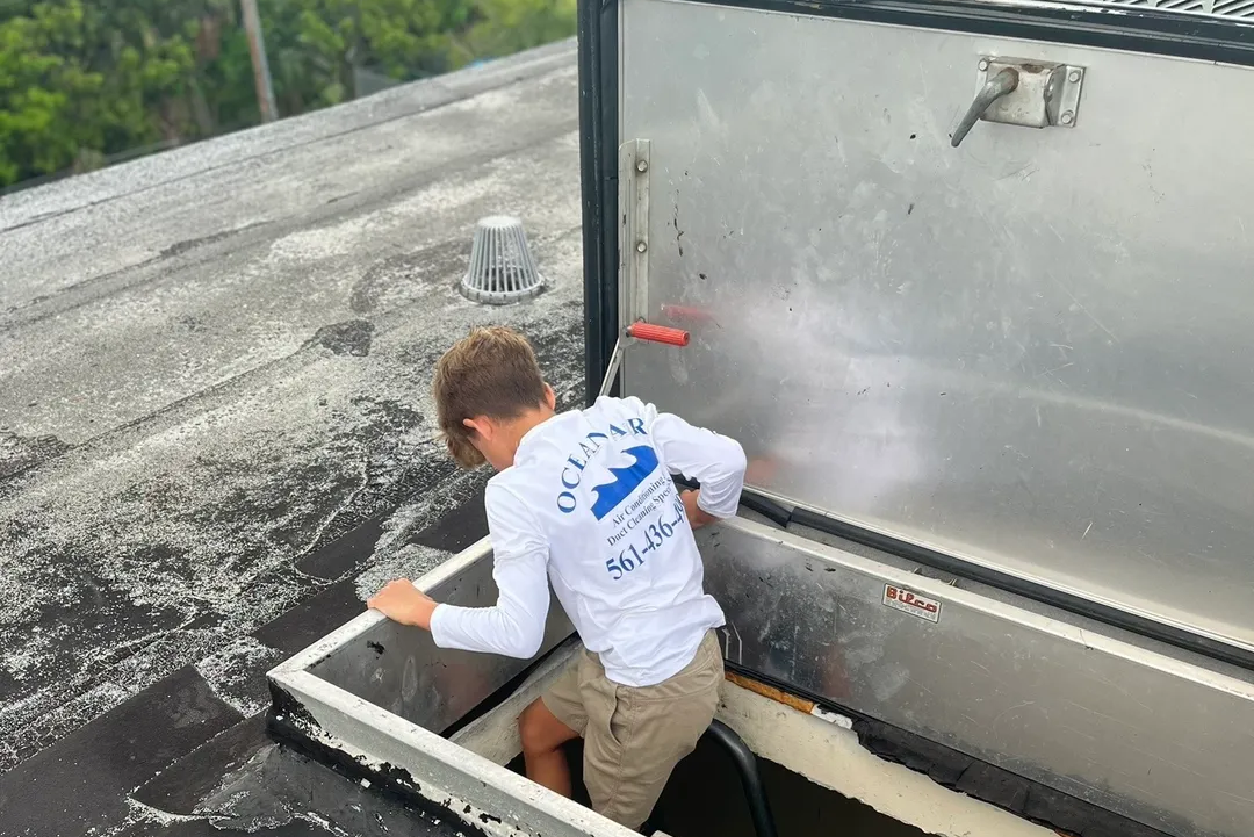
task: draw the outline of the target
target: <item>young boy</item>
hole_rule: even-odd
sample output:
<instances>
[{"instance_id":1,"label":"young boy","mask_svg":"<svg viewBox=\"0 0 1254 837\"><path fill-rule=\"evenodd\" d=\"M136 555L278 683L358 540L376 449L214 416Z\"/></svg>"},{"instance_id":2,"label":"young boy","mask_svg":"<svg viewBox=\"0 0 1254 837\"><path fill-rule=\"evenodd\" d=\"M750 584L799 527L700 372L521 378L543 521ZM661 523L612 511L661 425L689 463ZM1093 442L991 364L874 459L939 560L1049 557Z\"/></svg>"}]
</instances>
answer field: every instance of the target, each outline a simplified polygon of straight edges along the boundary
<instances>
[{"instance_id":1,"label":"young boy","mask_svg":"<svg viewBox=\"0 0 1254 837\"><path fill-rule=\"evenodd\" d=\"M571 795L571 778L561 745L580 735L584 740L584 779L595 811L636 830L650 813L676 763L692 750L713 718L725 669L714 629L725 624L720 606L703 591L703 568L691 529L736 514L747 462L739 443L632 399L600 398L591 408L556 414L554 392L544 381L527 339L504 327L476 329L440 358L434 382L439 424L453 458L465 468L488 462L498 471L487 484L485 498L499 597L494 607L466 608L435 603L403 579L389 583L368 605L397 621L430 630L437 646L529 658L539 651L549 607L549 582L582 639L586 653L551 689L522 712L519 725L528 778L561 794ZM679 494L671 478L674 473L698 479L701 491Z\"/></svg>"}]
</instances>

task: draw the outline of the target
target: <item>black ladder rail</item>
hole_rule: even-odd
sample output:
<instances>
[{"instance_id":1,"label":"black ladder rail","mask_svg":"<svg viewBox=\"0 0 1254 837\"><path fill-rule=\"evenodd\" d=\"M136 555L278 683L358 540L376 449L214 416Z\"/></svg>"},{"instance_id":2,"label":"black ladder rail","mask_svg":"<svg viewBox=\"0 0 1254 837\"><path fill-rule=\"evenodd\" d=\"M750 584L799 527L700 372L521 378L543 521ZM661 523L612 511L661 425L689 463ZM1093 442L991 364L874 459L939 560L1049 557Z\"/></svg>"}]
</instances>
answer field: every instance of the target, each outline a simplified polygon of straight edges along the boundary
<instances>
[{"instance_id":1,"label":"black ladder rail","mask_svg":"<svg viewBox=\"0 0 1254 837\"><path fill-rule=\"evenodd\" d=\"M774 819L769 806L756 755L736 732L724 723L716 719L710 724L705 735L718 742L732 758L738 773L746 796L757 837L777 837Z\"/></svg>"}]
</instances>

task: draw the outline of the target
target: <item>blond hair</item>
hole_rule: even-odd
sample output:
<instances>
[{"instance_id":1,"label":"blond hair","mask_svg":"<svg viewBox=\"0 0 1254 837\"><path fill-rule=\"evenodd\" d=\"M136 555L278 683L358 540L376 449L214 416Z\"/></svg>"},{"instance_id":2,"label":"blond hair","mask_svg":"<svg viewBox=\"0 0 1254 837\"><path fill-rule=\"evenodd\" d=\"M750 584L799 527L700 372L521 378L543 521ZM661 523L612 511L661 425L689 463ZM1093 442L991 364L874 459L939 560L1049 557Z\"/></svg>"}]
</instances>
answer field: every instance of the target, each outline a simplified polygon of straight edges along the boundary
<instances>
[{"instance_id":1,"label":"blond hair","mask_svg":"<svg viewBox=\"0 0 1254 837\"><path fill-rule=\"evenodd\" d=\"M483 456L470 441L474 431L463 424L464 420L481 417L502 421L518 418L528 410L543 406L547 391L535 353L526 338L515 330L501 326L477 327L447 351L437 363L433 383L433 391L438 413L438 424L452 458L463 468L476 467L484 462Z\"/></svg>"}]
</instances>

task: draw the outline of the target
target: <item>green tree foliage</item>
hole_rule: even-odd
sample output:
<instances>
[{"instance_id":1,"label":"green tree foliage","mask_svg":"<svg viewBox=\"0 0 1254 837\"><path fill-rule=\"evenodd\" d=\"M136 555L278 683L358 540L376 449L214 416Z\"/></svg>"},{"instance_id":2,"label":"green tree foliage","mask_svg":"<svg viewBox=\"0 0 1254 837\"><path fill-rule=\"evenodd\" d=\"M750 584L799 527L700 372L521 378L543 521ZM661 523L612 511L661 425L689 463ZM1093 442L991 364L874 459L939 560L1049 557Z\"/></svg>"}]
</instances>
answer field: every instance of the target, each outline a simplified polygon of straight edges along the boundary
<instances>
[{"instance_id":1,"label":"green tree foliage","mask_svg":"<svg viewBox=\"0 0 1254 837\"><path fill-rule=\"evenodd\" d=\"M82 11L80 7L69 9L39 9L30 17L13 17L0 24L0 124L0 184L10 183L25 175L58 170L73 160L79 147L99 144L102 138L98 126L84 126L83 111L90 110L104 80L97 74L86 72L78 62L57 54L57 50L77 27Z\"/></svg>"},{"instance_id":2,"label":"green tree foliage","mask_svg":"<svg viewBox=\"0 0 1254 837\"><path fill-rule=\"evenodd\" d=\"M572 36L576 25L576 0L482 0L476 6L479 17L462 38L462 47L466 54L478 59L500 57Z\"/></svg>"},{"instance_id":3,"label":"green tree foliage","mask_svg":"<svg viewBox=\"0 0 1254 837\"><path fill-rule=\"evenodd\" d=\"M259 118L250 52L235 0L0 0L0 187L41 175L91 169L120 154L190 141L254 124ZM404 81L446 72L478 59L502 56L574 34L575 0L258 0L277 104L282 115L292 115L355 98L355 67Z\"/></svg>"}]
</instances>

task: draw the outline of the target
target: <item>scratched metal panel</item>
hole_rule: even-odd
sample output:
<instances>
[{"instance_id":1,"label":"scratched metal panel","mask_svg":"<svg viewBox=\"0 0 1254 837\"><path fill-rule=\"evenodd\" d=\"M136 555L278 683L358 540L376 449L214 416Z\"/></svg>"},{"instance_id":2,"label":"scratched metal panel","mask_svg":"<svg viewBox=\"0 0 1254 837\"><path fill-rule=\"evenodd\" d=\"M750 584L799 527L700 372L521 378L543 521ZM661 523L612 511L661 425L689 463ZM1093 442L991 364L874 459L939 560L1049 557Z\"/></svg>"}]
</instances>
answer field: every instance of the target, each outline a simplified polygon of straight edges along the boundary
<instances>
[{"instance_id":1,"label":"scratched metal panel","mask_svg":"<svg viewBox=\"0 0 1254 837\"><path fill-rule=\"evenodd\" d=\"M1180 837L1252 837L1254 829L1254 676L1192 655L1130 644L1113 629L1075 617L1056 618L844 551L738 519L701 535L708 589L727 611L726 656L731 661ZM887 587L901 592L888 599Z\"/></svg>"},{"instance_id":2,"label":"scratched metal panel","mask_svg":"<svg viewBox=\"0 0 1254 837\"><path fill-rule=\"evenodd\" d=\"M627 355L626 390L740 439L755 462L752 486L878 530L1246 648L1254 648L1254 513L1254 380L1248 352L1254 312L1249 263L1254 195L1254 107L1252 70L1155 56L661 0L625 0L622 12L621 138L650 141L647 317L691 329L693 344L682 350L640 344ZM1075 128L1035 129L979 122L957 150L948 136L972 101L979 57L988 54L1087 67Z\"/></svg>"},{"instance_id":3,"label":"scratched metal panel","mask_svg":"<svg viewBox=\"0 0 1254 837\"><path fill-rule=\"evenodd\" d=\"M423 728L440 734L519 674L533 661L435 647L429 633L381 618L364 630L352 632L307 670L315 676ZM439 602L462 606L490 606L496 603L497 589L492 576L492 554L485 540L477 550L458 559L454 573L441 567L441 579L426 591ZM553 597L546 632L538 656L542 656L575 631L565 613Z\"/></svg>"}]
</instances>

